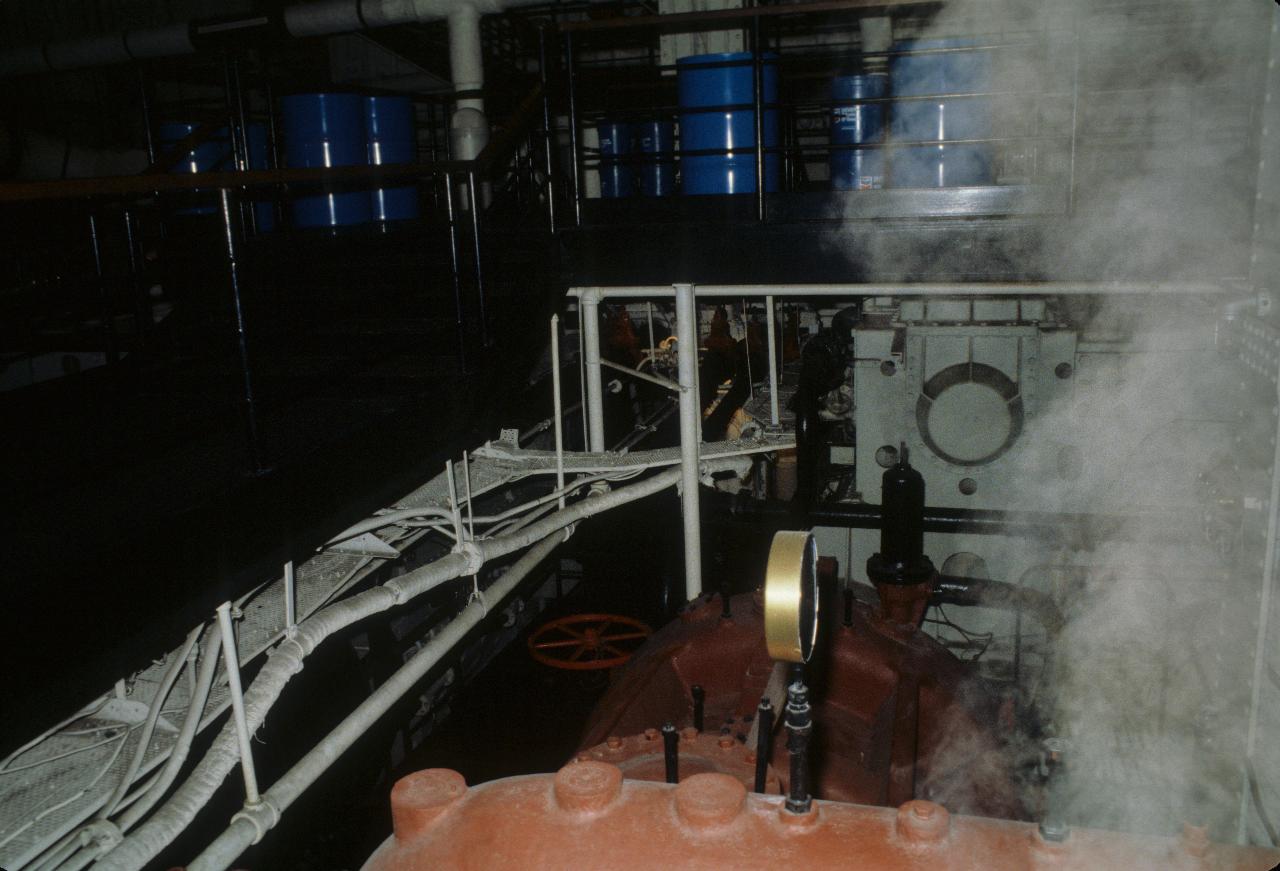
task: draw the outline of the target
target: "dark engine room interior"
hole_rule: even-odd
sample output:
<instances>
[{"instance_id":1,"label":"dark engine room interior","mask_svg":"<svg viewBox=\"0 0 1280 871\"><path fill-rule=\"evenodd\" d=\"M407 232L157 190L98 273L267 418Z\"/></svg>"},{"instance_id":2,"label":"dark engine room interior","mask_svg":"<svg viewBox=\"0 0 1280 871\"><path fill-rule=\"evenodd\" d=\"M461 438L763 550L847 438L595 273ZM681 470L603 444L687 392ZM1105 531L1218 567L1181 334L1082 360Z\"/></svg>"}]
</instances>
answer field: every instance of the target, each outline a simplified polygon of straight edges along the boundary
<instances>
[{"instance_id":1,"label":"dark engine room interior","mask_svg":"<svg viewBox=\"0 0 1280 871\"><path fill-rule=\"evenodd\" d=\"M0 871L408 871L414 869L1276 870L1280 864L1280 1L1223 0L7 0L0 11L0 383L5 511L4 715L0 720Z\"/></svg>"}]
</instances>

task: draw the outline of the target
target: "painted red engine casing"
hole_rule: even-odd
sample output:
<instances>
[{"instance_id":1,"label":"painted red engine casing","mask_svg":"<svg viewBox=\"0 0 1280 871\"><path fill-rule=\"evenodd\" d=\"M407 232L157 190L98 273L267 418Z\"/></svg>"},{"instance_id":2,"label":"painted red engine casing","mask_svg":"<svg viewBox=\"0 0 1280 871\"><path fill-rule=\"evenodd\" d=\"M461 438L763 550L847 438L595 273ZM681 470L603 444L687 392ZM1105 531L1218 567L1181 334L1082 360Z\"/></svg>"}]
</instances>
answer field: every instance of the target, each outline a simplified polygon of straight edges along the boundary
<instances>
[{"instance_id":1,"label":"painted red engine casing","mask_svg":"<svg viewBox=\"0 0 1280 871\"><path fill-rule=\"evenodd\" d=\"M896 806L915 797L936 800L959 812L1012 819L1026 819L1030 815L1001 737L1012 731L1011 724L1002 726L1002 704L968 666L915 626L888 622L869 606L857 602L847 627L838 608L825 611L814 658L805 669L816 721L809 755L812 787L816 797L863 804ZM705 691L705 730L713 733L719 728L743 741L773 667L764 645L762 596L758 593L732 597L730 619L721 618L722 599L705 595L684 608L678 619L656 632L617 675L591 717L580 745L585 748L671 722L682 726L692 722L692 687L699 684ZM785 781L788 768L785 729L776 729L771 762Z\"/></svg>"},{"instance_id":2,"label":"painted red engine casing","mask_svg":"<svg viewBox=\"0 0 1280 871\"><path fill-rule=\"evenodd\" d=\"M933 802L915 800L895 809L818 801L805 815L785 812L782 797L748 793L739 779L719 772L696 774L676 785L623 779L621 770L605 762L573 762L556 774L513 777L468 788L458 772L436 768L409 775L395 785L391 798L394 833L363 866L363 871L484 871L495 869L590 871L609 869L727 869L774 871L779 868L907 871L1269 871L1280 861L1278 851L1209 844L1203 829L1187 828L1181 838L1159 838L1077 828L1059 842L1044 841L1034 824L954 815Z\"/></svg>"}]
</instances>

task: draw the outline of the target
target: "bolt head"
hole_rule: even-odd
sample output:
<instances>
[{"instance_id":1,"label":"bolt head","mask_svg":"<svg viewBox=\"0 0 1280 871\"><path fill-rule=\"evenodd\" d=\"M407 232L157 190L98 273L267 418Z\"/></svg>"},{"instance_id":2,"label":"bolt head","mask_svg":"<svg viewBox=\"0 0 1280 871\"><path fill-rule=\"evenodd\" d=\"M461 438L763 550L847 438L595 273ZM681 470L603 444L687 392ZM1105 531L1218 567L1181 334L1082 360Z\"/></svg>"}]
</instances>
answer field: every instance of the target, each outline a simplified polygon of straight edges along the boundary
<instances>
[{"instance_id":1,"label":"bolt head","mask_svg":"<svg viewBox=\"0 0 1280 871\"><path fill-rule=\"evenodd\" d=\"M578 761L563 767L555 776L553 789L557 805L564 810L575 812L594 812L604 809L620 794L622 786L622 771L616 766L598 761Z\"/></svg>"},{"instance_id":2,"label":"bolt head","mask_svg":"<svg viewBox=\"0 0 1280 871\"><path fill-rule=\"evenodd\" d=\"M736 778L723 773L710 772L693 775L682 781L676 789L674 799L678 816L685 825L699 829L716 828L730 823L743 811L746 801L746 787Z\"/></svg>"}]
</instances>

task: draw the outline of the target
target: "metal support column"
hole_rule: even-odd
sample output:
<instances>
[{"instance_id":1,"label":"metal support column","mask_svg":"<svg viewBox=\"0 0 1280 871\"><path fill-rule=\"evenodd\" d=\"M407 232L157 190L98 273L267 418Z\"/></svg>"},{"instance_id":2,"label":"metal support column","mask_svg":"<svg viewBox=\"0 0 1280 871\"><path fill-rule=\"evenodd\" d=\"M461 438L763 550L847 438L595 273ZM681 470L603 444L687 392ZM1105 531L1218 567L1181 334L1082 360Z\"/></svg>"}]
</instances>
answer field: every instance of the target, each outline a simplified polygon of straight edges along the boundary
<instances>
[{"instance_id":1,"label":"metal support column","mask_svg":"<svg viewBox=\"0 0 1280 871\"><path fill-rule=\"evenodd\" d=\"M701 405L697 387L699 330L694 286L690 284L675 284L677 324L678 375L680 388L679 405L681 464L681 493L683 522L686 601L691 601L702 593L699 491L699 452L701 437Z\"/></svg>"},{"instance_id":2,"label":"metal support column","mask_svg":"<svg viewBox=\"0 0 1280 871\"><path fill-rule=\"evenodd\" d=\"M588 432L588 450L595 452L605 451L604 415L603 410L603 378L600 352L599 303L596 295L586 292L580 300L581 330L584 342L583 355L586 385Z\"/></svg>"},{"instance_id":3,"label":"metal support column","mask_svg":"<svg viewBox=\"0 0 1280 871\"><path fill-rule=\"evenodd\" d=\"M250 468L253 474L257 475L265 472L260 449L256 405L241 287L240 237L242 230L233 192L223 187L220 191L220 203L224 229L229 278L238 343L238 356L242 379L243 396L246 414Z\"/></svg>"},{"instance_id":4,"label":"metal support column","mask_svg":"<svg viewBox=\"0 0 1280 871\"><path fill-rule=\"evenodd\" d=\"M766 315L768 339L768 349L770 404L771 425L778 426L780 422L780 412L778 390L778 362L774 296L766 296Z\"/></svg>"}]
</instances>

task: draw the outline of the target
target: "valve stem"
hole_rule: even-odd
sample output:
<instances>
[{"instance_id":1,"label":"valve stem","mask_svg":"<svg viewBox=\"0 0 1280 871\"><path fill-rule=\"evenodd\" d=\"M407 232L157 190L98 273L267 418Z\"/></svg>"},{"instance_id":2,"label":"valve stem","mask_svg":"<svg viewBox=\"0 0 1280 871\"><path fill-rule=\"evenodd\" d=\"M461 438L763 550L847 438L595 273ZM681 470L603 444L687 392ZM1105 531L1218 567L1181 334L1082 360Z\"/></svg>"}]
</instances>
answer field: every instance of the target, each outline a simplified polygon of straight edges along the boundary
<instances>
[{"instance_id":1,"label":"valve stem","mask_svg":"<svg viewBox=\"0 0 1280 871\"><path fill-rule=\"evenodd\" d=\"M754 791L758 793L765 792L772 740L774 710L768 697L763 697L758 705L756 719L757 734L755 768Z\"/></svg>"},{"instance_id":2,"label":"valve stem","mask_svg":"<svg viewBox=\"0 0 1280 871\"><path fill-rule=\"evenodd\" d=\"M799 679L788 686L785 724L788 731L787 745L790 755L790 778L789 793L785 803L786 810L801 815L810 811L812 804L808 781L807 750L812 729L811 713L807 687Z\"/></svg>"}]
</instances>

